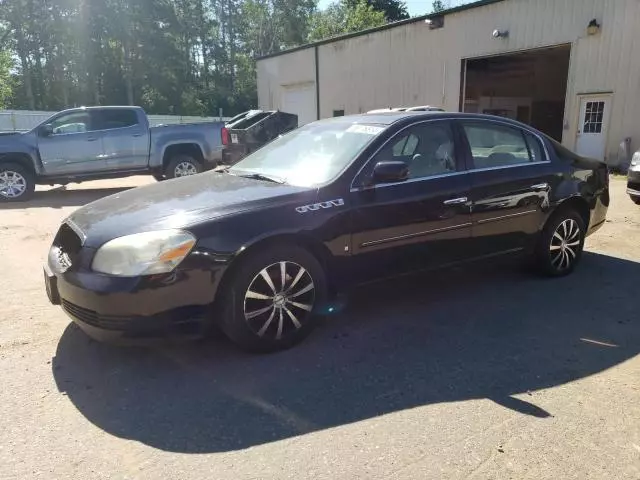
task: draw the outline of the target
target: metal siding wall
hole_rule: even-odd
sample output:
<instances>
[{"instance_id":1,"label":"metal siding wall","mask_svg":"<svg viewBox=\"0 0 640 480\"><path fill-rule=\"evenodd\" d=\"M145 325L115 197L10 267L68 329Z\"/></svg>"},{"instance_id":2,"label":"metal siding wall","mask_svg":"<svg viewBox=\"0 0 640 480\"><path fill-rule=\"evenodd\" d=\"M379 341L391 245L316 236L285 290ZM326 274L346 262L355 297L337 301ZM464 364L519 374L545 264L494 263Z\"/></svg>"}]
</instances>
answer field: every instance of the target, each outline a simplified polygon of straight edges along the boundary
<instances>
[{"instance_id":1,"label":"metal siding wall","mask_svg":"<svg viewBox=\"0 0 640 480\"><path fill-rule=\"evenodd\" d=\"M281 107L281 99L283 87L306 84L311 83L315 85L315 56L313 47L288 54L269 58L257 62L258 90L258 107L264 109L276 109Z\"/></svg>"},{"instance_id":2,"label":"metal siding wall","mask_svg":"<svg viewBox=\"0 0 640 480\"><path fill-rule=\"evenodd\" d=\"M331 116L333 109L344 109L346 114L360 113L369 109L400 105L431 104L455 111L459 109L460 75L461 59L571 43L572 47L565 115L564 144L574 147L577 127L578 93L610 91L614 92L608 135L607 153L609 157L615 156L620 142L625 137L632 137L632 148L640 148L640 43L637 27L640 22L640 0L506 0L499 3L447 15L444 28L431 30L422 21L319 46L319 71L321 117ZM262 92L265 75L261 74L263 63L277 61L282 71L285 62L293 69L305 69L295 65L303 51L313 60L314 48L258 62L258 82ZM594 36L587 36L586 27L593 17L602 25L601 32ZM491 36L494 29L510 30L508 39L496 39ZM270 94L275 95L278 89L270 88ZM307 77L312 81L313 69ZM261 103L265 94L260 93Z\"/></svg>"}]
</instances>

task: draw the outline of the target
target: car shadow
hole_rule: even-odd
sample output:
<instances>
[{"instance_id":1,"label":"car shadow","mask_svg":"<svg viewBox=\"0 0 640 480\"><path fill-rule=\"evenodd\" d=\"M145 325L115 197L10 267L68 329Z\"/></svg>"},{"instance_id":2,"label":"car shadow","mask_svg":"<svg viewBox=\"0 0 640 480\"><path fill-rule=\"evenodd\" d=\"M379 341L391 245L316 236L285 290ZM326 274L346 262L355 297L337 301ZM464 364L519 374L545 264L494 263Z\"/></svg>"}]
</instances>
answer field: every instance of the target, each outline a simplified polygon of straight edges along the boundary
<instances>
[{"instance_id":1,"label":"car shadow","mask_svg":"<svg viewBox=\"0 0 640 480\"><path fill-rule=\"evenodd\" d=\"M36 191L30 200L21 202L6 202L0 203L0 210L38 208L59 208L73 206L81 206L104 197L127 190L132 187L101 188L87 189L78 189L68 190L62 187L57 187L52 189Z\"/></svg>"},{"instance_id":2,"label":"car shadow","mask_svg":"<svg viewBox=\"0 0 640 480\"><path fill-rule=\"evenodd\" d=\"M243 354L222 339L153 348L121 348L95 343L71 323L61 338L51 367L58 387L87 419L106 432L168 451L194 453L229 451L258 445L424 405L486 398L523 415L544 418L554 414L536 405L530 392L569 383L612 367L640 353L640 324L637 320L637 294L631 286L640 276L640 263L585 252L583 263L572 277L545 280L506 266L480 265L404 278L358 289L339 313L327 319L307 342L289 351L263 356Z\"/></svg>"}]
</instances>

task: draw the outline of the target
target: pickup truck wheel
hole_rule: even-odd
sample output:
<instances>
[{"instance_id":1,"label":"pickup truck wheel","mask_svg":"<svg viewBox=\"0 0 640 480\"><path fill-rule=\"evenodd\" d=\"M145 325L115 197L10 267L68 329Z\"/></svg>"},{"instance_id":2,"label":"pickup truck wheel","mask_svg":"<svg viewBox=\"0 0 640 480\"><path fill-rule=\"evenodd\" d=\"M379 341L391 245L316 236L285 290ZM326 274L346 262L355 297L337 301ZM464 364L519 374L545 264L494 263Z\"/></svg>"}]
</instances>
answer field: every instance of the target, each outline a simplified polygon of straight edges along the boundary
<instances>
[{"instance_id":1,"label":"pickup truck wheel","mask_svg":"<svg viewBox=\"0 0 640 480\"><path fill-rule=\"evenodd\" d=\"M203 171L202 164L189 155L177 155L170 160L167 166L165 173L165 178L175 178L197 174Z\"/></svg>"},{"instance_id":2,"label":"pickup truck wheel","mask_svg":"<svg viewBox=\"0 0 640 480\"><path fill-rule=\"evenodd\" d=\"M32 196L35 188L34 175L21 165L14 163L5 163L0 165L0 201L11 202L26 201Z\"/></svg>"}]
</instances>

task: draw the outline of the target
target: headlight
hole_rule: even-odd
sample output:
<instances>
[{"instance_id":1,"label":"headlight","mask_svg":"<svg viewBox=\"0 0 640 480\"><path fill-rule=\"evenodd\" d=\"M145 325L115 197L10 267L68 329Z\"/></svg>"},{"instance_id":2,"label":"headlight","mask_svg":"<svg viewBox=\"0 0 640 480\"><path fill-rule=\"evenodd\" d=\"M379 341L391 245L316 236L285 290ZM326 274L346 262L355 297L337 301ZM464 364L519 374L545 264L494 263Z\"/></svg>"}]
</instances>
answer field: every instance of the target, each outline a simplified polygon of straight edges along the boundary
<instances>
[{"instance_id":1,"label":"headlight","mask_svg":"<svg viewBox=\"0 0 640 480\"><path fill-rule=\"evenodd\" d=\"M165 273L172 271L189 253L197 241L190 233L178 230L165 230L140 233L117 238L106 243L98 249L92 263L92 270L99 272L124 277Z\"/></svg>"},{"instance_id":2,"label":"headlight","mask_svg":"<svg viewBox=\"0 0 640 480\"><path fill-rule=\"evenodd\" d=\"M640 151L638 151L634 153L634 154L631 161L631 166L640 166Z\"/></svg>"}]
</instances>

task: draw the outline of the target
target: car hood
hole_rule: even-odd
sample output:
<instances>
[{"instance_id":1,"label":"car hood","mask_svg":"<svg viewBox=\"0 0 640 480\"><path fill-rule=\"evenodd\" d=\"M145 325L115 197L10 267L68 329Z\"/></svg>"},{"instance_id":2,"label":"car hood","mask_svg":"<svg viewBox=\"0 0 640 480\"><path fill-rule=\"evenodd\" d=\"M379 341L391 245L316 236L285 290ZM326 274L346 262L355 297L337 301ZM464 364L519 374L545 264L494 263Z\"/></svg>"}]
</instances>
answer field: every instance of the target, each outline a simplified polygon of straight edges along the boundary
<instances>
[{"instance_id":1,"label":"car hood","mask_svg":"<svg viewBox=\"0 0 640 480\"><path fill-rule=\"evenodd\" d=\"M246 210L266 207L300 200L303 204L305 199L315 196L315 189L294 186L240 177L225 173L207 172L201 174L170 180L128 190L109 196L91 203L77 210L65 221L84 238L84 244L89 247L97 247L114 238L139 232L175 228L184 228L205 221Z\"/></svg>"}]
</instances>

